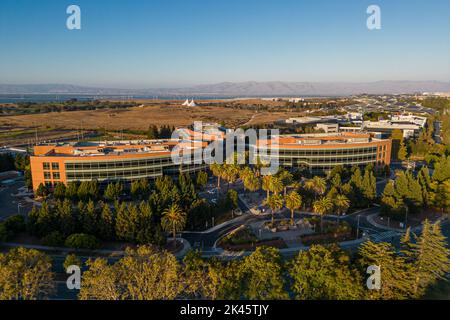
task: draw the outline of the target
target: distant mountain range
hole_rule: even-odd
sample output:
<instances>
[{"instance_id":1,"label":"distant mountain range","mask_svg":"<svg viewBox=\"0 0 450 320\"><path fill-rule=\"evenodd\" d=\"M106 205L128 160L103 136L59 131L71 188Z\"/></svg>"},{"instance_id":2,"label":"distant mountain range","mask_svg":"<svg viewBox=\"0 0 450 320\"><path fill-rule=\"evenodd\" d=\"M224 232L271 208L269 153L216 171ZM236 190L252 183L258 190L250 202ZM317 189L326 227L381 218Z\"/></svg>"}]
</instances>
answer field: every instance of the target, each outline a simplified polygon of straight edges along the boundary
<instances>
[{"instance_id":1,"label":"distant mountain range","mask_svg":"<svg viewBox=\"0 0 450 320\"><path fill-rule=\"evenodd\" d=\"M283 82L279 81L261 82L251 81L247 82L226 82L214 84L199 85L182 88L159 88L135 90L131 89L124 89L89 87L61 84L8 85L0 85L0 94L25 95L29 94L82 95L130 95L153 96L229 96L244 97L267 96L342 96L366 93L371 94L390 94L436 92L450 92L450 82L426 81L383 81L359 83L341 82Z\"/></svg>"}]
</instances>

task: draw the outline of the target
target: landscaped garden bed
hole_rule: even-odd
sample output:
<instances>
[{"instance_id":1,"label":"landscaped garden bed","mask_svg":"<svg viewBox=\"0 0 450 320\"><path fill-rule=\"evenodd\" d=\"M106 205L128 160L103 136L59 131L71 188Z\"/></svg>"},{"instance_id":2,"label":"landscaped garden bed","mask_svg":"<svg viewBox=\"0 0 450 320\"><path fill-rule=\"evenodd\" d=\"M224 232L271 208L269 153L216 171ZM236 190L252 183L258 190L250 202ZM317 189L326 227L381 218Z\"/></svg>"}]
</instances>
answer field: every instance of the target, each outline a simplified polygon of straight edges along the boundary
<instances>
[{"instance_id":1,"label":"landscaped garden bed","mask_svg":"<svg viewBox=\"0 0 450 320\"><path fill-rule=\"evenodd\" d=\"M301 240L304 245L319 244L324 244L340 242L347 241L355 239L354 233L351 227L348 223L344 222L336 223L338 222L323 222L323 229L321 230L320 222L319 218L314 217L312 218L308 218L309 222L313 225L317 233L313 234L299 236Z\"/></svg>"},{"instance_id":2,"label":"landscaped garden bed","mask_svg":"<svg viewBox=\"0 0 450 320\"><path fill-rule=\"evenodd\" d=\"M241 226L223 238L219 241L218 246L225 250L232 251L242 251L253 250L260 246L269 246L279 248L286 248L287 246L285 242L282 239L278 238L259 240L250 228L246 226Z\"/></svg>"}]
</instances>

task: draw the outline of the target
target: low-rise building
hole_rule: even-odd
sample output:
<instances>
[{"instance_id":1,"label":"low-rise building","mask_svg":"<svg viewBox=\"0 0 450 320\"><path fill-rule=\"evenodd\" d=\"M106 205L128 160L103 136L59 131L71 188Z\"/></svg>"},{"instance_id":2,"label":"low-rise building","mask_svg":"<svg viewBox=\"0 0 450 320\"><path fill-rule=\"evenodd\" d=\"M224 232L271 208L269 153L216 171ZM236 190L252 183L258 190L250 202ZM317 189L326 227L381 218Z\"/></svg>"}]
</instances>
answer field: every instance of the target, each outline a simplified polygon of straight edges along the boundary
<instances>
[{"instance_id":1,"label":"low-rise building","mask_svg":"<svg viewBox=\"0 0 450 320\"><path fill-rule=\"evenodd\" d=\"M369 133L349 133L323 134L309 134L301 135L279 136L264 140L258 140L256 147L258 153L260 153L260 149L268 149L270 161L274 161L278 162L280 166L287 168L302 168L307 170L312 173L325 173L337 166L363 166L371 164L377 167L381 167L390 164L392 143L390 139L378 139Z\"/></svg>"}]
</instances>

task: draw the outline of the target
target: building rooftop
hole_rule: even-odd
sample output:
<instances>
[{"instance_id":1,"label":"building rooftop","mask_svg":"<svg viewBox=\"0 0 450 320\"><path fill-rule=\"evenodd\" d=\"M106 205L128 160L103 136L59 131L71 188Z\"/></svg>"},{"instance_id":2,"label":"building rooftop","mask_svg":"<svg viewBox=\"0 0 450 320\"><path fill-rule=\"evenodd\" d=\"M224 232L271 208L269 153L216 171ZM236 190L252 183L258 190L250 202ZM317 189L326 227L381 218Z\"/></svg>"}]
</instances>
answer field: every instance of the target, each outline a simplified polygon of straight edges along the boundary
<instances>
[{"instance_id":1,"label":"building rooftop","mask_svg":"<svg viewBox=\"0 0 450 320\"><path fill-rule=\"evenodd\" d=\"M273 139L258 140L258 147L266 146L270 145L275 146L281 146L286 148L290 148L313 146L324 146L339 145L362 144L379 141L385 141L381 139L374 138L374 134L370 133L339 132L331 134L327 133L323 134L304 134L298 135L278 136Z\"/></svg>"},{"instance_id":2,"label":"building rooftop","mask_svg":"<svg viewBox=\"0 0 450 320\"><path fill-rule=\"evenodd\" d=\"M145 140L123 141L110 141L74 143L56 144L47 144L39 145L34 147L34 156L57 156L80 157L111 156L144 155L158 155L167 154L177 145L182 146L184 150L193 149L206 146L208 142L202 142L185 140Z\"/></svg>"}]
</instances>

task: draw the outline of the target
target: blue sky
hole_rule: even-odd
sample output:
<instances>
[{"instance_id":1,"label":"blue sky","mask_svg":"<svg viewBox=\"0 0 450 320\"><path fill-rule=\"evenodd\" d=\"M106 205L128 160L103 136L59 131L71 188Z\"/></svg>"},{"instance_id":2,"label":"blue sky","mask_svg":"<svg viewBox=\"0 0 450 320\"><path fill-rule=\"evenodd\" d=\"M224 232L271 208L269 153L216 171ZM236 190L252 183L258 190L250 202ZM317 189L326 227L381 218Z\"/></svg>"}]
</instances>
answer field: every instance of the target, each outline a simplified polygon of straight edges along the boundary
<instances>
[{"instance_id":1,"label":"blue sky","mask_svg":"<svg viewBox=\"0 0 450 320\"><path fill-rule=\"evenodd\" d=\"M450 1L445 0L256 0L119 0L0 0L0 83L67 83L81 85L132 88L179 86L227 81L349 81L353 82L387 80L433 80L450 81ZM382 30L370 31L366 28L366 9L371 4L380 5L382 15ZM69 31L66 27L66 8L71 4L79 5L82 13L82 30Z\"/></svg>"}]
</instances>

